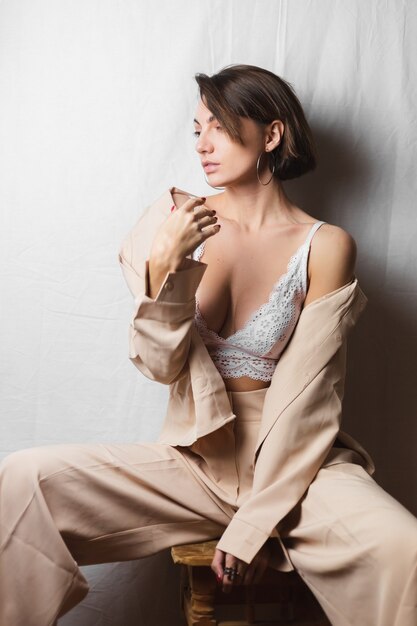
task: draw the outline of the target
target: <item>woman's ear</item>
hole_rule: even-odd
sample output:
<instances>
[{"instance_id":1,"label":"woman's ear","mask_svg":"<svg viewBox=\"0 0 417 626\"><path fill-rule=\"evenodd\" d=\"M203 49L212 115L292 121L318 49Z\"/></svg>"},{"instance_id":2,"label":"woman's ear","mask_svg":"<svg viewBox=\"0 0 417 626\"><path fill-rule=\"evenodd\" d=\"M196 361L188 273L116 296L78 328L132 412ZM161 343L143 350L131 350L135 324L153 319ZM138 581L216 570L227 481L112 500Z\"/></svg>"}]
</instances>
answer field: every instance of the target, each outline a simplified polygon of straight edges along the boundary
<instances>
[{"instance_id":1,"label":"woman's ear","mask_svg":"<svg viewBox=\"0 0 417 626\"><path fill-rule=\"evenodd\" d=\"M266 151L271 151L277 147L280 143L282 139L284 132L284 125L282 121L278 119L279 120L275 120L268 125L265 130L265 147Z\"/></svg>"}]
</instances>

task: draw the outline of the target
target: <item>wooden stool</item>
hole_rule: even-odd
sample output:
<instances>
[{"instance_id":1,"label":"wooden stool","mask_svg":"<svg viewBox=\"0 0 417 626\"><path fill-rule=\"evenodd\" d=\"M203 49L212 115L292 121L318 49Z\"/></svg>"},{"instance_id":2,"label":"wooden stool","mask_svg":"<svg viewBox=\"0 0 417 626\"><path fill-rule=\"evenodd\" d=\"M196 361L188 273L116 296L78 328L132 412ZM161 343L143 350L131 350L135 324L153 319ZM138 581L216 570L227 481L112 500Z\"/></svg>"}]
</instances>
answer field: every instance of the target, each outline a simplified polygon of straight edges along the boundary
<instances>
[{"instance_id":1,"label":"wooden stool","mask_svg":"<svg viewBox=\"0 0 417 626\"><path fill-rule=\"evenodd\" d=\"M187 621L187 626L247 626L253 624L260 626L331 626L314 596L296 572L280 572L269 568L260 583L248 586L242 585L235 587L229 594L223 593L217 584L215 575L210 568L217 540L195 544L172 547L171 552L174 562L182 565L181 586L181 605Z\"/></svg>"}]
</instances>

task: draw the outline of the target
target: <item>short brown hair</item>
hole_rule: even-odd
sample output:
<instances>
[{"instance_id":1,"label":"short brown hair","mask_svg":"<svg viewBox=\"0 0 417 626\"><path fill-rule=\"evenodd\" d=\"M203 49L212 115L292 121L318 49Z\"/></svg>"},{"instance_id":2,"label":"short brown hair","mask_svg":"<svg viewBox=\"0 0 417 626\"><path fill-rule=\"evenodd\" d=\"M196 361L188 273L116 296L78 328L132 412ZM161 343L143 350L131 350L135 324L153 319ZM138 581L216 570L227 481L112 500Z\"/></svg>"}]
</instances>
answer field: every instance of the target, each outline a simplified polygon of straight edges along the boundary
<instances>
[{"instance_id":1,"label":"short brown hair","mask_svg":"<svg viewBox=\"0 0 417 626\"><path fill-rule=\"evenodd\" d=\"M198 84L200 96L207 107L221 124L232 140L242 143L240 116L249 118L261 125L267 125L275 119L280 119L284 125L284 131L281 142L270 154L275 162L274 177L284 180L298 177L316 167L317 158L313 137L300 103L291 85L271 71L253 65L236 64L226 66L212 77L198 72L194 77Z\"/></svg>"}]
</instances>

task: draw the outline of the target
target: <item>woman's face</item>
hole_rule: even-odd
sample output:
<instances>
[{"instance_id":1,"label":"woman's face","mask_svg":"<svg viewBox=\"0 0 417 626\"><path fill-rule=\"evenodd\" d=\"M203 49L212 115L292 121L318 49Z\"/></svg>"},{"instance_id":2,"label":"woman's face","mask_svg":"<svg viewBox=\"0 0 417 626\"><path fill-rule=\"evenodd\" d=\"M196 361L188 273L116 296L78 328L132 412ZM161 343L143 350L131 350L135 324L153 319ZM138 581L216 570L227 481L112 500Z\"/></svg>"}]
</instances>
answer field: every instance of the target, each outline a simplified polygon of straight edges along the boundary
<instances>
[{"instance_id":1,"label":"woman's face","mask_svg":"<svg viewBox=\"0 0 417 626\"><path fill-rule=\"evenodd\" d=\"M232 140L200 99L199 99L194 122L197 140L195 148L203 165L207 162L215 165L206 165L204 169L205 175L210 184L215 187L225 187L239 183L243 184L257 182L256 169L257 160L261 152L265 151L264 137L261 129L253 120L241 117L242 125L242 137L244 145ZM262 166L266 159L261 159Z\"/></svg>"}]
</instances>

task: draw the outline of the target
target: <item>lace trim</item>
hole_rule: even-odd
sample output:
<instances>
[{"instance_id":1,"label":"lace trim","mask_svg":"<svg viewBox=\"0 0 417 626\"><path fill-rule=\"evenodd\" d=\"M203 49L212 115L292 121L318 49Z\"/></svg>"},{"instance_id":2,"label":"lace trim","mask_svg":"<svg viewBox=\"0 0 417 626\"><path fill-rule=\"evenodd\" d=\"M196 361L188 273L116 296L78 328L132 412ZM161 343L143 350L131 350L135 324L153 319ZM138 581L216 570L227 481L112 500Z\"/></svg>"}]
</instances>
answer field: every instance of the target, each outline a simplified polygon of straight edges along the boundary
<instances>
[{"instance_id":1,"label":"lace trim","mask_svg":"<svg viewBox=\"0 0 417 626\"><path fill-rule=\"evenodd\" d=\"M195 298L196 304L196 315L204 325L208 332L213 334L222 341L230 342L230 340L244 334L248 326L252 324L258 316L262 315L263 311L267 310L270 306L275 295L281 290L283 285L294 266L296 266L297 256L306 244L304 242L297 251L293 254L288 263L286 271L278 280L274 285L268 297L268 300L259 307L249 318L241 329L239 329L232 334L225 338L222 337L213 330L208 327L200 309L197 297Z\"/></svg>"},{"instance_id":2,"label":"lace trim","mask_svg":"<svg viewBox=\"0 0 417 626\"><path fill-rule=\"evenodd\" d=\"M270 381L274 372L278 359L270 359L252 357L250 360L246 357L241 355L243 351L227 347L220 350L222 351L214 351L210 355L215 365L221 374L223 378L239 378L243 376L247 376L255 380Z\"/></svg>"},{"instance_id":3,"label":"lace trim","mask_svg":"<svg viewBox=\"0 0 417 626\"><path fill-rule=\"evenodd\" d=\"M291 336L297 322L306 293L307 278L306 273L306 261L312 237L321 224L326 223L321 221L313 225L306 239L290 258L286 271L273 286L268 298L250 317L242 328L225 338L209 328L201 312L197 298L194 322L206 346L213 361L223 378L238 378L242 376L248 376L253 379L267 381L271 379L280 355ZM195 259L199 260L204 248L205 240L195 251Z\"/></svg>"},{"instance_id":4,"label":"lace trim","mask_svg":"<svg viewBox=\"0 0 417 626\"><path fill-rule=\"evenodd\" d=\"M305 293L296 276L289 282L284 280L287 276L280 279L279 286L273 293L269 302L261 307L247 324L232 336L225 339L209 328L200 312L196 310L194 321L213 361L224 378L246 376L260 380L270 380L274 371L280 355L289 340L294 329L300 312Z\"/></svg>"}]
</instances>

